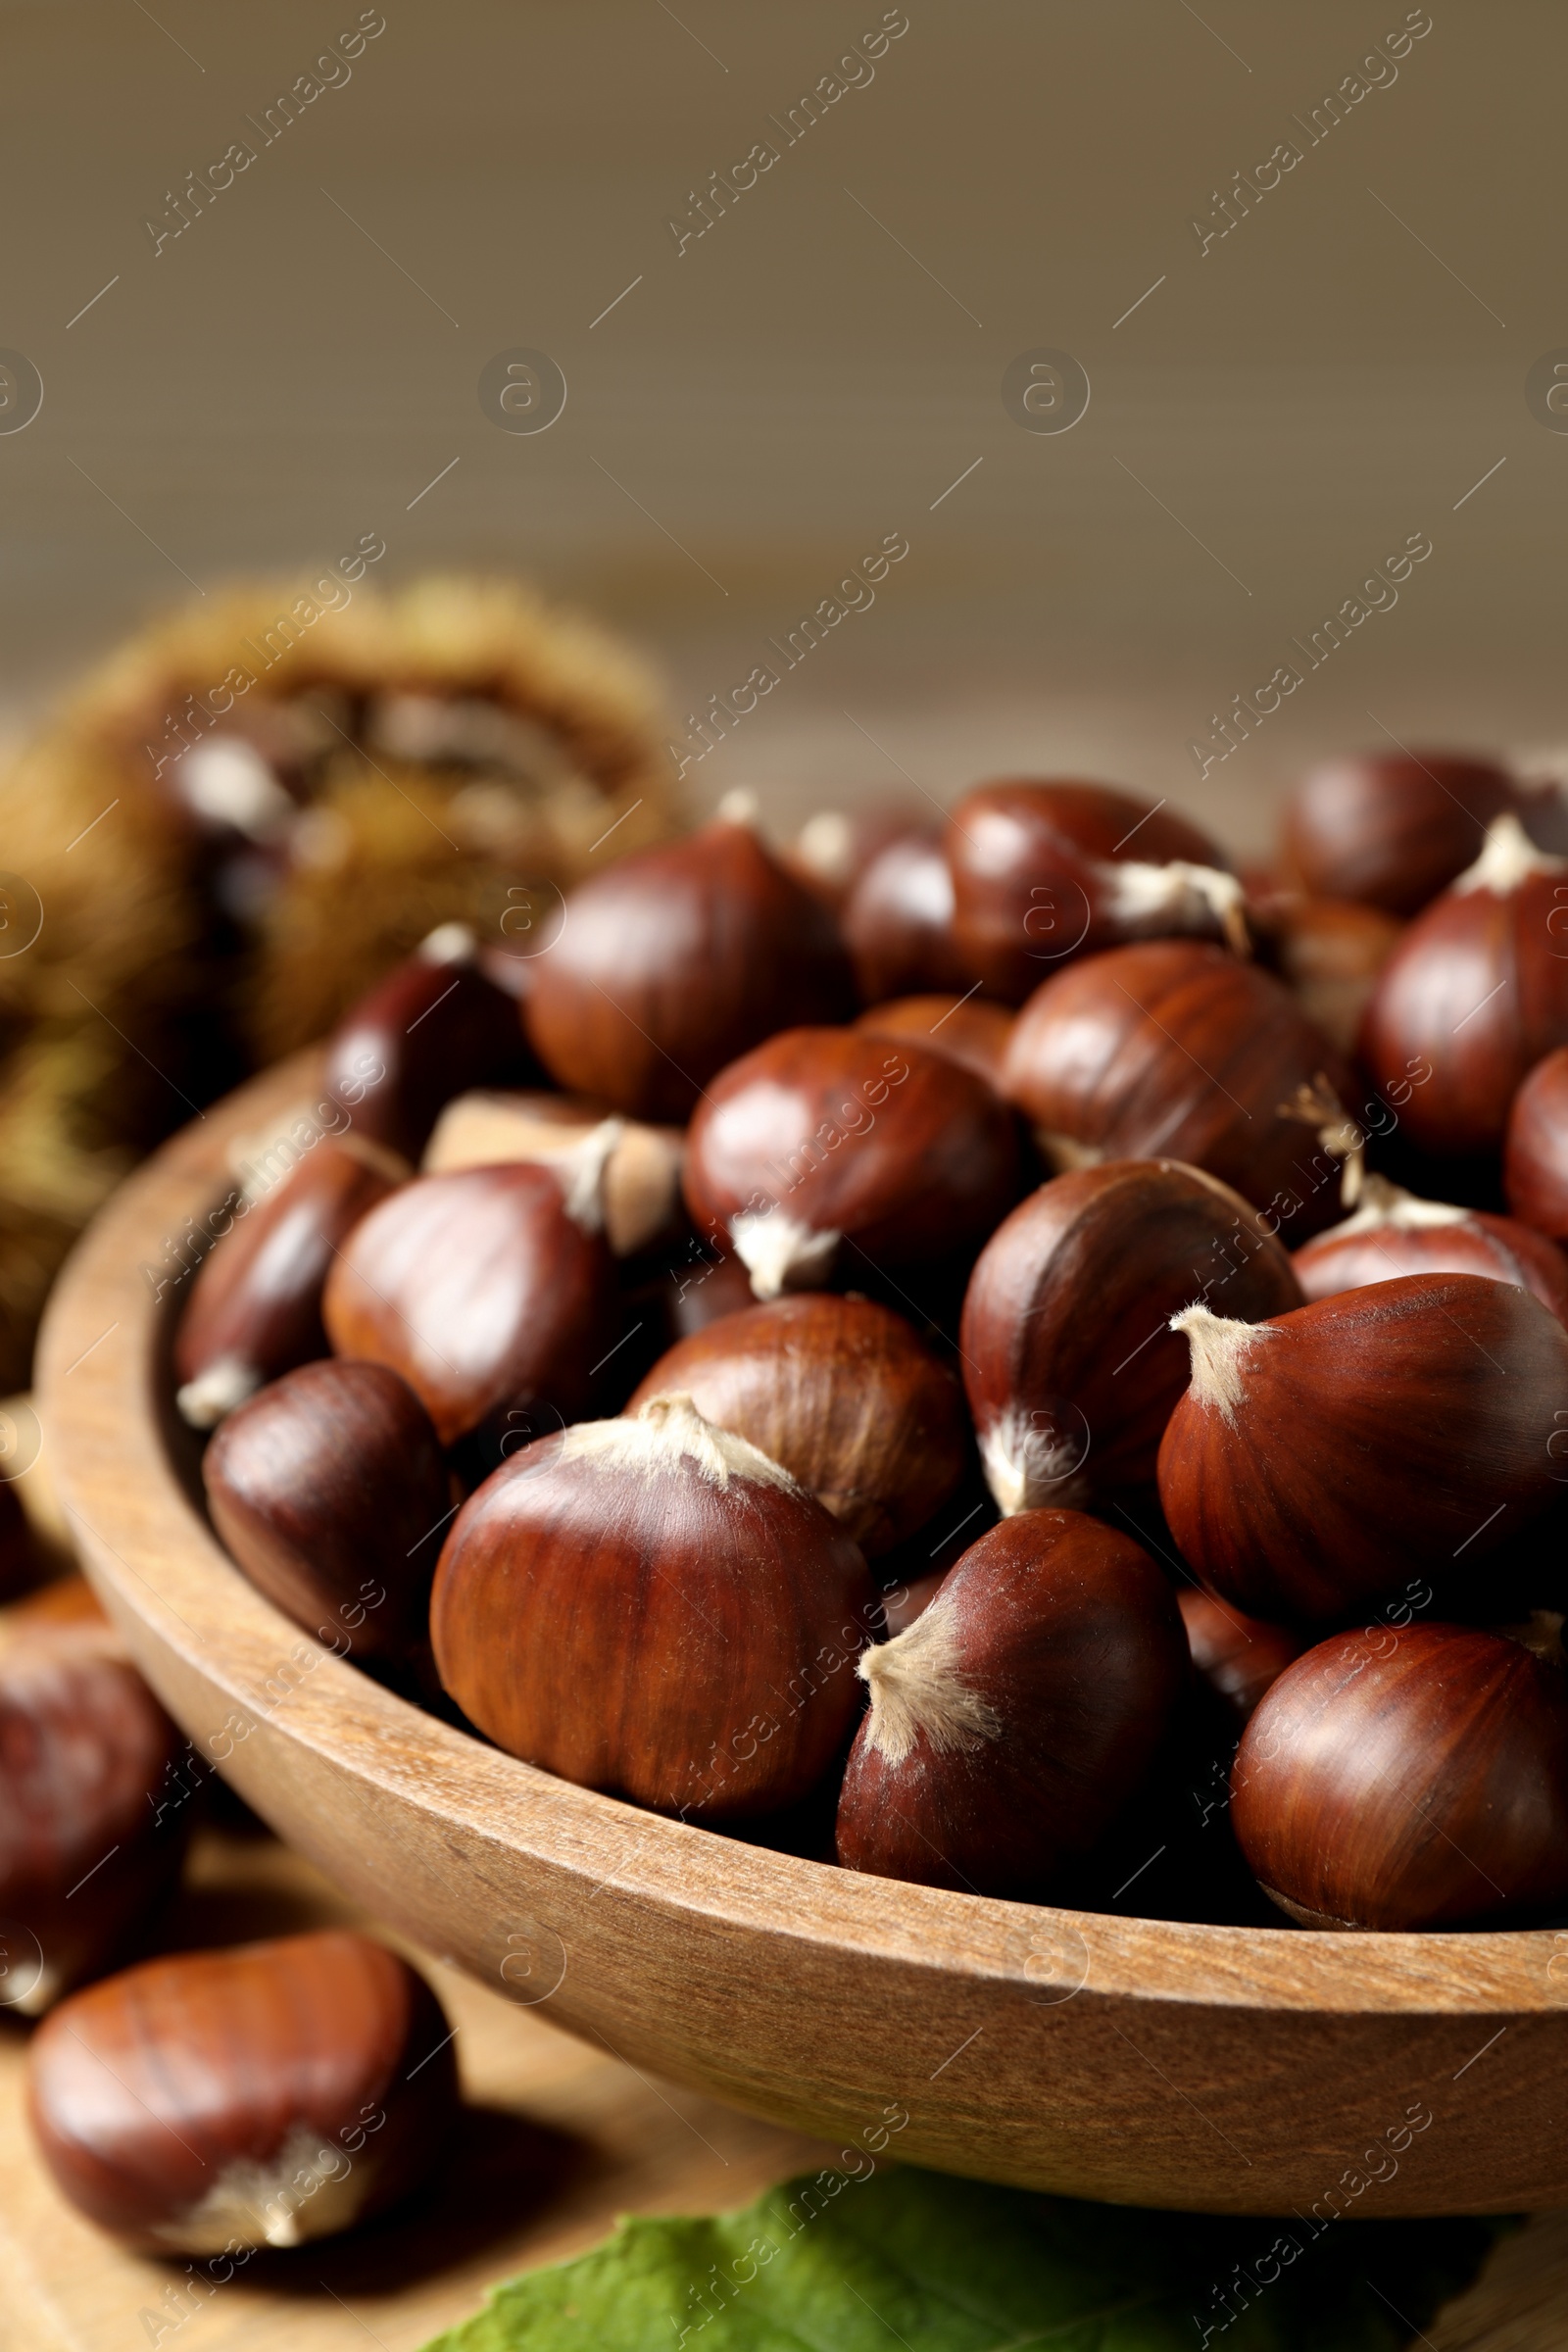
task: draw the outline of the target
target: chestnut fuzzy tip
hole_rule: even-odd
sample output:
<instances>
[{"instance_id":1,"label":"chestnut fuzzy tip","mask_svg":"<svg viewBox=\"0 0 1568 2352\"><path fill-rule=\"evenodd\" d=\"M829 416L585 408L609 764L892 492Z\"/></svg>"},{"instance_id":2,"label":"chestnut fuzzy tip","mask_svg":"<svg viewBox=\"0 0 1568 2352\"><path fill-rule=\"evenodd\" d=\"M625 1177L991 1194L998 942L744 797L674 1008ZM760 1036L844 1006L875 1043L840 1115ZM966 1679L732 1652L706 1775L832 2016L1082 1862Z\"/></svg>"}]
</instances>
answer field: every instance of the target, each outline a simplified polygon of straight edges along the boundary
<instances>
[{"instance_id":1,"label":"chestnut fuzzy tip","mask_svg":"<svg viewBox=\"0 0 1568 2352\"><path fill-rule=\"evenodd\" d=\"M981 1436L980 1446L985 1480L1004 1519L1038 1507L1081 1508L1090 1483L1074 1475L1083 1460L1083 1448L1075 1442L1039 1430L1031 1413L1022 1407L1010 1408Z\"/></svg>"},{"instance_id":2,"label":"chestnut fuzzy tip","mask_svg":"<svg viewBox=\"0 0 1568 2352\"><path fill-rule=\"evenodd\" d=\"M788 1471L745 1438L704 1419L689 1393L673 1393L648 1397L633 1416L572 1425L563 1434L562 1461L591 1459L617 1470L640 1473L648 1480L689 1463L709 1485L723 1490L736 1478L796 1494L805 1493Z\"/></svg>"},{"instance_id":3,"label":"chestnut fuzzy tip","mask_svg":"<svg viewBox=\"0 0 1568 2352\"><path fill-rule=\"evenodd\" d=\"M1164 864L1129 860L1105 865L1106 912L1132 932L1147 926L1168 927L1173 931L1202 931L1215 923L1232 952L1245 958L1251 955L1251 943L1246 917L1245 889L1237 876L1220 869L1176 859Z\"/></svg>"},{"instance_id":4,"label":"chestnut fuzzy tip","mask_svg":"<svg viewBox=\"0 0 1568 2352\"><path fill-rule=\"evenodd\" d=\"M1245 1366L1254 1345L1277 1336L1273 1326L1221 1318L1200 1304L1193 1304L1170 1319L1169 1329L1188 1338L1192 1359L1191 1396L1197 1402L1217 1411L1228 1424L1235 1425L1237 1409L1245 1397Z\"/></svg>"},{"instance_id":5,"label":"chestnut fuzzy tip","mask_svg":"<svg viewBox=\"0 0 1568 2352\"><path fill-rule=\"evenodd\" d=\"M1530 838L1518 816L1507 810L1492 820L1479 858L1450 885L1455 894L1465 895L1484 890L1501 898L1513 894L1532 874L1568 871L1568 860L1539 849Z\"/></svg>"},{"instance_id":6,"label":"chestnut fuzzy tip","mask_svg":"<svg viewBox=\"0 0 1568 2352\"><path fill-rule=\"evenodd\" d=\"M921 1733L932 1749L944 1753L976 1748L1002 1738L1003 1724L996 1710L959 1673L956 1603L939 1595L906 1631L862 1653L857 1671L869 1688L870 1705L865 1743L896 1765L913 1750Z\"/></svg>"},{"instance_id":7,"label":"chestnut fuzzy tip","mask_svg":"<svg viewBox=\"0 0 1568 2352\"><path fill-rule=\"evenodd\" d=\"M243 1403L264 1384L258 1368L237 1355L223 1355L176 1390L176 1408L189 1427L201 1431L211 1431Z\"/></svg>"},{"instance_id":8,"label":"chestnut fuzzy tip","mask_svg":"<svg viewBox=\"0 0 1568 2352\"><path fill-rule=\"evenodd\" d=\"M730 1220L730 1233L735 1251L749 1274L754 1295L763 1301L777 1298L787 1292L819 1288L828 1278L843 1234L836 1230L814 1230L775 1209L771 1214L743 1212Z\"/></svg>"}]
</instances>

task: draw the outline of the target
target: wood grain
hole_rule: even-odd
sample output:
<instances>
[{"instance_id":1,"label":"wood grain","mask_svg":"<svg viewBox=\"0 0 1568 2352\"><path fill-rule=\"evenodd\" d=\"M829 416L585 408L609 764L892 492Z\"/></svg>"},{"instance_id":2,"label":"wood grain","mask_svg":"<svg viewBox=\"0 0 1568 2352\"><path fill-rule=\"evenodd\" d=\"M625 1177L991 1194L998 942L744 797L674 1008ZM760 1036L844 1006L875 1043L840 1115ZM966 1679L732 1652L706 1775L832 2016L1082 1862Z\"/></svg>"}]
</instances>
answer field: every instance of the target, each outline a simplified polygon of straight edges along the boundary
<instances>
[{"instance_id":1,"label":"wood grain","mask_svg":"<svg viewBox=\"0 0 1568 2352\"><path fill-rule=\"evenodd\" d=\"M281 1618L229 1565L190 1494L188 1446L167 1407L166 1326L143 1269L227 1188L225 1146L309 1093L315 1065L304 1059L270 1073L182 1134L112 1200L57 1288L42 1347L41 1418L87 1570L151 1679L206 1759L351 1898L432 1953L514 1997L546 1996L549 2019L643 2068L845 2147L906 2113L896 2152L946 2169L1105 2199L1241 2212L1515 2210L1568 2201L1568 2137L1561 2129L1568 2048L1568 1950L1548 1933L1355 1936L1165 1925L960 1896L858 1877L660 1819L540 1774L391 1695ZM1363 2151L1398 2132L1411 2109L1431 2115L1389 2178L1367 2186Z\"/></svg>"}]
</instances>

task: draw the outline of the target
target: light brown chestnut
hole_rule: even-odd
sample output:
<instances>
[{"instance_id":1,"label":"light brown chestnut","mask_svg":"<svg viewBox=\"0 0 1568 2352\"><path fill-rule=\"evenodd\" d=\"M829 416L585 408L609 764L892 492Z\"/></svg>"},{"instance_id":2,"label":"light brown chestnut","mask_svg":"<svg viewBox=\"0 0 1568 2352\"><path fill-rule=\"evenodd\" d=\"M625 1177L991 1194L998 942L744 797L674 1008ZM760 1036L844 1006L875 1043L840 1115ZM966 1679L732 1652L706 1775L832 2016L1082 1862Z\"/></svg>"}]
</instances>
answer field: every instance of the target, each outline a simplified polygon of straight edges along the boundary
<instances>
[{"instance_id":1,"label":"light brown chestnut","mask_svg":"<svg viewBox=\"0 0 1568 2352\"><path fill-rule=\"evenodd\" d=\"M471 1721L500 1746L565 1779L686 1817L714 1818L778 1811L806 1794L827 1770L856 1714L855 1661L875 1618L875 1595L861 1552L841 1526L773 1460L742 1438L707 1423L686 1396L649 1398L634 1417L580 1424L520 1449L472 1495L456 1520L437 1570L430 1628L442 1684Z\"/></svg>"},{"instance_id":2,"label":"light brown chestnut","mask_svg":"<svg viewBox=\"0 0 1568 2352\"><path fill-rule=\"evenodd\" d=\"M1231 1817L1242 1850L1264 1891L1298 1923L1307 1928L1410 1931L1505 1922L1560 1909L1568 1898L1568 1680L1560 1642L1561 1619L1553 1615L1502 1635L1453 1623L1342 1632L1309 1650L1275 1681L1251 1717L1233 1766Z\"/></svg>"},{"instance_id":3,"label":"light brown chestnut","mask_svg":"<svg viewBox=\"0 0 1568 2352\"><path fill-rule=\"evenodd\" d=\"M441 1112L420 1164L425 1174L524 1160L569 1169L602 1152L604 1228L612 1254L630 1257L676 1237L683 1228L680 1176L684 1138L681 1130L617 1119L612 1136L605 1133L606 1105L560 1094L474 1092L455 1098Z\"/></svg>"},{"instance_id":4,"label":"light brown chestnut","mask_svg":"<svg viewBox=\"0 0 1568 2352\"><path fill-rule=\"evenodd\" d=\"M106 1625L85 1615L75 1622L34 1623L0 1646L0 1918L5 1924L0 2004L25 2016L38 2016L75 1983L102 1968L162 1897L175 1873L189 1824L188 1809L164 1805L167 1777L182 1750L181 1738Z\"/></svg>"},{"instance_id":5,"label":"light brown chestnut","mask_svg":"<svg viewBox=\"0 0 1568 2352\"><path fill-rule=\"evenodd\" d=\"M838 1814L838 1859L849 1868L983 1895L1041 1892L1062 1866L1089 1853L1146 1780L1190 1672L1186 1639L1173 1593L1162 1572L1135 1543L1099 1521L1074 1512L1037 1511L1006 1520L969 1548L907 1630L862 1654L858 1671L869 1687L870 1704L850 1755Z\"/></svg>"},{"instance_id":6,"label":"light brown chestnut","mask_svg":"<svg viewBox=\"0 0 1568 2352\"><path fill-rule=\"evenodd\" d=\"M1412 1572L1440 1566L1454 1578L1484 1577L1486 1556L1543 1513L1559 1493L1551 1445L1568 1413L1568 1331L1525 1289L1466 1273L1404 1277L1331 1298L1256 1325L1228 1320L1197 1305L1172 1319L1192 1346L1192 1385L1174 1409L1159 1450L1158 1488L1167 1522L1185 1560L1210 1591L1249 1613L1287 1621L1331 1621L1363 1606Z\"/></svg>"},{"instance_id":7,"label":"light brown chestnut","mask_svg":"<svg viewBox=\"0 0 1568 2352\"><path fill-rule=\"evenodd\" d=\"M860 995L873 1003L909 992L965 987L970 979L953 937L954 882L936 830L892 841L858 878L842 911L842 928Z\"/></svg>"},{"instance_id":8,"label":"light brown chestnut","mask_svg":"<svg viewBox=\"0 0 1568 2352\"><path fill-rule=\"evenodd\" d=\"M625 856L569 895L563 932L548 953L539 956L524 1009L528 1033L541 1059L558 1083L644 1120L676 1121L685 1118L718 1069L789 1020L835 1020L849 1013L853 991L847 961L831 912L779 865L742 814L721 815L685 840Z\"/></svg>"},{"instance_id":9,"label":"light brown chestnut","mask_svg":"<svg viewBox=\"0 0 1568 2352\"><path fill-rule=\"evenodd\" d=\"M689 1130L684 1185L688 1206L699 1230L733 1250L749 1268L758 1298L864 1278L868 1268L956 1255L978 1245L1016 1196L1019 1152L1011 1116L990 1086L940 1054L851 1029L795 1028L782 1033L728 1067L710 1088Z\"/></svg>"},{"instance_id":10,"label":"light brown chestnut","mask_svg":"<svg viewBox=\"0 0 1568 2352\"><path fill-rule=\"evenodd\" d=\"M1351 1054L1376 981L1401 937L1403 926L1396 918L1362 903L1277 892L1260 905L1250 900L1249 906L1260 959L1286 982L1310 1019L1340 1052Z\"/></svg>"},{"instance_id":11,"label":"light brown chestnut","mask_svg":"<svg viewBox=\"0 0 1568 2352\"><path fill-rule=\"evenodd\" d=\"M837 1519L870 1558L920 1530L956 1490L970 1454L959 1383L898 1313L863 1298L808 1294L751 1306L677 1344L656 1363L628 1403L628 1414L659 1394L687 1393L706 1420L745 1438L779 1463Z\"/></svg>"},{"instance_id":12,"label":"light brown chestnut","mask_svg":"<svg viewBox=\"0 0 1568 2352\"><path fill-rule=\"evenodd\" d=\"M1307 1638L1297 1630L1250 1616L1198 1588L1183 1587L1176 1595L1188 1640L1193 1669L1235 1727L1249 1720L1267 1690L1307 1645Z\"/></svg>"},{"instance_id":13,"label":"light brown chestnut","mask_svg":"<svg viewBox=\"0 0 1568 2352\"><path fill-rule=\"evenodd\" d=\"M416 1160L440 1108L452 1096L481 1085L525 1084L538 1070L519 1029L516 998L486 974L472 933L462 923L447 923L431 933L415 955L396 967L345 1014L327 1043L324 1081L328 1093L352 1109L357 1133Z\"/></svg>"},{"instance_id":14,"label":"light brown chestnut","mask_svg":"<svg viewBox=\"0 0 1568 2352\"><path fill-rule=\"evenodd\" d=\"M1349 1070L1277 978L1203 942L1164 941L1116 949L1065 968L1039 988L1017 1017L1004 1064L1004 1091L1030 1120L1049 1164L1062 1170L1118 1158L1167 1156L1203 1168L1234 1188L1294 1240L1319 1228L1353 1203L1364 1139L1345 1109L1354 1097Z\"/></svg>"},{"instance_id":15,"label":"light brown chestnut","mask_svg":"<svg viewBox=\"0 0 1568 2352\"><path fill-rule=\"evenodd\" d=\"M1064 959L1136 940L1186 934L1227 939L1240 954L1248 947L1242 888L1210 838L1165 808L1100 784L1018 780L985 784L955 804L943 842L956 892L952 934L969 978L1005 1003L1021 1004Z\"/></svg>"},{"instance_id":16,"label":"light brown chestnut","mask_svg":"<svg viewBox=\"0 0 1568 2352\"><path fill-rule=\"evenodd\" d=\"M1200 1298L1245 1324L1259 1321L1303 1303L1288 1254L1253 1208L1220 1180L1173 1160L1117 1160L1061 1175L1035 1192L1004 1220L978 1256L965 1298L960 1335L963 1377L989 1485L1004 1515L1045 1506L1085 1507L1092 1499L1152 1482L1160 1438L1189 1378L1188 1351L1169 1317Z\"/></svg>"},{"instance_id":17,"label":"light brown chestnut","mask_svg":"<svg viewBox=\"0 0 1568 2352\"><path fill-rule=\"evenodd\" d=\"M63 2005L38 2033L29 2054L28 2108L38 2145L62 2194L101 2227L146 2249L198 2255L298 2245L338 2232L404 2196L430 2170L457 2110L456 2073L446 2020L427 1984L402 1960L365 1935L331 1930L224 1949L156 1958L100 1983Z\"/></svg>"},{"instance_id":18,"label":"light brown chestnut","mask_svg":"<svg viewBox=\"0 0 1568 2352\"><path fill-rule=\"evenodd\" d=\"M232 1556L254 1585L303 1627L347 1653L406 1662L416 1657L425 1638L430 1583L452 1506L449 1474L429 1415L408 1383L384 1363L328 1358L288 1373L241 1405L218 1431L203 1459L203 1477L213 1521Z\"/></svg>"},{"instance_id":19,"label":"light brown chestnut","mask_svg":"<svg viewBox=\"0 0 1568 2352\"><path fill-rule=\"evenodd\" d=\"M1284 831L1285 861L1305 890L1324 897L1360 901L1397 916L1414 915L1479 856L1487 826L1516 801L1515 789L1507 773L1487 760L1422 751L1419 755L1374 753L1345 756L1316 768L1298 787L1287 808Z\"/></svg>"},{"instance_id":20,"label":"light brown chestnut","mask_svg":"<svg viewBox=\"0 0 1568 2352\"><path fill-rule=\"evenodd\" d=\"M1294 1253L1294 1267L1306 1300L1315 1300L1401 1276L1427 1272L1470 1272L1524 1287L1568 1325L1568 1260L1556 1245L1517 1219L1418 1198L1375 1173L1364 1180L1360 1201L1348 1219L1321 1234Z\"/></svg>"},{"instance_id":21,"label":"light brown chestnut","mask_svg":"<svg viewBox=\"0 0 1568 2352\"><path fill-rule=\"evenodd\" d=\"M270 1152L285 1170L269 1184L268 1153L263 1153L255 1190L237 1189L211 1220L220 1235L199 1268L176 1331L173 1354L180 1415L195 1428L209 1429L265 1383L327 1351L321 1313L322 1289L337 1249L364 1216L397 1188L396 1163L353 1138L322 1138L290 1161L275 1143Z\"/></svg>"},{"instance_id":22,"label":"light brown chestnut","mask_svg":"<svg viewBox=\"0 0 1568 2352\"><path fill-rule=\"evenodd\" d=\"M475 1433L503 1434L508 1414L542 1402L566 1419L587 1409L596 1366L610 1341L614 1298L612 1262L603 1234L597 1179L569 1191L557 1172L525 1162L416 1179L359 1223L338 1253L325 1287L322 1316L335 1352L387 1364L404 1378L427 1410L443 1446Z\"/></svg>"},{"instance_id":23,"label":"light brown chestnut","mask_svg":"<svg viewBox=\"0 0 1568 2352\"><path fill-rule=\"evenodd\" d=\"M1566 1045L1545 1055L1526 1076L1512 1101L1505 1133L1503 1177L1506 1197L1514 1217L1556 1242L1568 1241L1568 1049Z\"/></svg>"},{"instance_id":24,"label":"light brown chestnut","mask_svg":"<svg viewBox=\"0 0 1568 2352\"><path fill-rule=\"evenodd\" d=\"M1009 1008L974 996L916 995L875 1004L859 1016L856 1026L868 1034L910 1042L959 1063L1000 1091L1001 1075L1014 1017Z\"/></svg>"},{"instance_id":25,"label":"light brown chestnut","mask_svg":"<svg viewBox=\"0 0 1568 2352\"><path fill-rule=\"evenodd\" d=\"M1377 982L1363 1022L1359 1053L1369 1075L1398 1111L1409 1139L1429 1152L1450 1155L1493 1152L1502 1143L1513 1094L1541 1056L1568 1041L1568 861L1536 849L1512 813L1494 819L1481 857L1410 925Z\"/></svg>"}]
</instances>

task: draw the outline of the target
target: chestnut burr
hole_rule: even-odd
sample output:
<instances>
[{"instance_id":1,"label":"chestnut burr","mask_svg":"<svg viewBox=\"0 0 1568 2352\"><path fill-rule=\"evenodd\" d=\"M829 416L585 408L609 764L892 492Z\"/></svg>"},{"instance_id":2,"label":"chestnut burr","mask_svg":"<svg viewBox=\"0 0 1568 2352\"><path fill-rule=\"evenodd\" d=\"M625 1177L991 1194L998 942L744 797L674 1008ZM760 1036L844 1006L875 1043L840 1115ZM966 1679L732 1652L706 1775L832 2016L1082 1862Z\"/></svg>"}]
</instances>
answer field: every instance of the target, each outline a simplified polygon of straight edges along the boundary
<instances>
[{"instance_id":1,"label":"chestnut burr","mask_svg":"<svg viewBox=\"0 0 1568 2352\"><path fill-rule=\"evenodd\" d=\"M416 1161L442 1104L453 1096L481 1085L523 1084L538 1072L520 1031L515 998L486 975L471 932L462 923L446 923L431 933L414 955L395 968L349 1010L327 1043L325 1069L326 1091L353 1110L356 1132Z\"/></svg>"},{"instance_id":2,"label":"chestnut burr","mask_svg":"<svg viewBox=\"0 0 1568 2352\"><path fill-rule=\"evenodd\" d=\"M1375 1173L1365 1178L1360 1202L1348 1219L1319 1235L1294 1253L1293 1264L1305 1298L1314 1300L1400 1276L1428 1272L1474 1273L1526 1288L1561 1321L1568 1323L1568 1260L1554 1243L1514 1218L1419 1199Z\"/></svg>"},{"instance_id":3,"label":"chestnut burr","mask_svg":"<svg viewBox=\"0 0 1568 2352\"><path fill-rule=\"evenodd\" d=\"M1488 825L1516 802L1515 786L1502 768L1482 760L1426 752L1417 755L1374 753L1342 757L1311 771L1295 791L1285 816L1286 862L1307 891L1329 898L1363 902L1396 916L1413 916L1479 857Z\"/></svg>"},{"instance_id":4,"label":"chestnut burr","mask_svg":"<svg viewBox=\"0 0 1568 2352\"><path fill-rule=\"evenodd\" d=\"M1303 1303L1288 1255L1254 1209L1220 1180L1175 1161L1127 1159L1062 1174L1012 1210L978 1256L965 1298L959 1339L963 1376L989 1486L1004 1515L1045 1506L1086 1507L1095 1497L1152 1482L1160 1438L1190 1376L1186 1347L1168 1327L1171 1316L1200 1298L1243 1323L1258 1322Z\"/></svg>"},{"instance_id":5,"label":"chestnut burr","mask_svg":"<svg viewBox=\"0 0 1568 2352\"><path fill-rule=\"evenodd\" d=\"M150 2250L209 2255L261 2246L291 2247L340 2231L408 2193L430 2168L457 2108L456 2073L445 2016L426 1984L402 1959L362 1934L332 1931L150 1960L79 1993L54 2013L31 2045L28 2091L30 2118L44 2160L64 2195L97 2225Z\"/></svg>"},{"instance_id":6,"label":"chestnut burr","mask_svg":"<svg viewBox=\"0 0 1568 2352\"><path fill-rule=\"evenodd\" d=\"M1568 1048L1557 1048L1535 1065L1520 1085L1509 1110L1504 1142L1504 1189L1514 1217L1556 1242L1568 1241Z\"/></svg>"}]
</instances>

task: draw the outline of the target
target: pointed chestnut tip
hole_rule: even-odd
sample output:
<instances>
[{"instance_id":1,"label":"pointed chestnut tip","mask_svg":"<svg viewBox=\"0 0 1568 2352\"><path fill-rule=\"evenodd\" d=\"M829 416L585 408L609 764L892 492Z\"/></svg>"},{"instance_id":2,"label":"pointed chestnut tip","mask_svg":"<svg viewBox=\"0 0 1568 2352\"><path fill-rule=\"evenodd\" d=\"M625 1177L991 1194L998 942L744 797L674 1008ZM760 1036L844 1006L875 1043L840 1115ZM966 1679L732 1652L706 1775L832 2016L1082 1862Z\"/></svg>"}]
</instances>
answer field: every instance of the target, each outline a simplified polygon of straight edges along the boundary
<instances>
[{"instance_id":1,"label":"pointed chestnut tip","mask_svg":"<svg viewBox=\"0 0 1568 2352\"><path fill-rule=\"evenodd\" d=\"M752 787L736 787L725 793L714 811L716 821L747 828L755 832L760 828L762 810L760 794Z\"/></svg>"},{"instance_id":2,"label":"pointed chestnut tip","mask_svg":"<svg viewBox=\"0 0 1568 2352\"><path fill-rule=\"evenodd\" d=\"M1200 1404L1217 1411L1226 1422L1234 1425L1237 1408L1245 1397L1244 1372L1248 1357L1258 1343L1276 1335L1270 1324L1252 1324L1217 1316L1200 1303L1194 1303L1171 1318L1168 1328L1187 1337L1191 1352L1191 1383L1188 1395Z\"/></svg>"},{"instance_id":3,"label":"pointed chestnut tip","mask_svg":"<svg viewBox=\"0 0 1568 2352\"><path fill-rule=\"evenodd\" d=\"M468 925L456 919L439 925L426 936L416 951L418 961L434 965L446 965L472 961L477 954L476 936Z\"/></svg>"},{"instance_id":4,"label":"pointed chestnut tip","mask_svg":"<svg viewBox=\"0 0 1568 2352\"><path fill-rule=\"evenodd\" d=\"M586 1233L596 1234L605 1231L607 1213L606 1193L610 1160L624 1140L627 1123L619 1115L609 1116L587 1131L557 1165L564 1188L565 1214Z\"/></svg>"},{"instance_id":5,"label":"pointed chestnut tip","mask_svg":"<svg viewBox=\"0 0 1568 2352\"><path fill-rule=\"evenodd\" d=\"M1514 893L1532 874L1568 871L1568 860L1537 848L1515 812L1505 811L1492 819L1480 857L1452 883L1453 892L1465 895L1484 890L1501 898Z\"/></svg>"},{"instance_id":6,"label":"pointed chestnut tip","mask_svg":"<svg viewBox=\"0 0 1568 2352\"><path fill-rule=\"evenodd\" d=\"M857 1671L868 1687L870 1701L866 1735L868 1745L895 1765L905 1760L922 1733L929 1746L940 1752L972 1749L1001 1738L1003 1725L994 1707L960 1674L956 1603L941 1593L906 1631L885 1643L872 1645L861 1653Z\"/></svg>"},{"instance_id":7,"label":"pointed chestnut tip","mask_svg":"<svg viewBox=\"0 0 1568 2352\"><path fill-rule=\"evenodd\" d=\"M226 1354L214 1361L176 1391L176 1407L188 1427L203 1431L214 1429L263 1386L261 1373L253 1364L235 1355Z\"/></svg>"}]
</instances>

